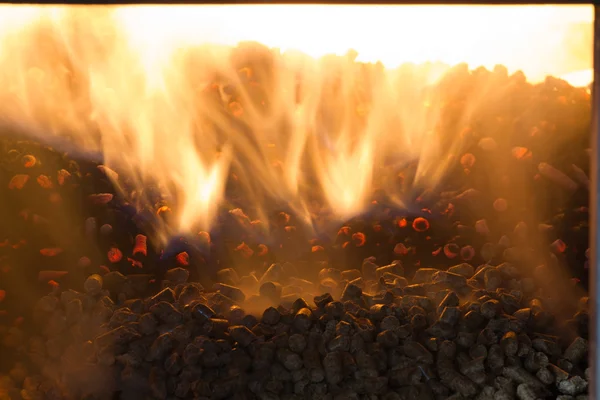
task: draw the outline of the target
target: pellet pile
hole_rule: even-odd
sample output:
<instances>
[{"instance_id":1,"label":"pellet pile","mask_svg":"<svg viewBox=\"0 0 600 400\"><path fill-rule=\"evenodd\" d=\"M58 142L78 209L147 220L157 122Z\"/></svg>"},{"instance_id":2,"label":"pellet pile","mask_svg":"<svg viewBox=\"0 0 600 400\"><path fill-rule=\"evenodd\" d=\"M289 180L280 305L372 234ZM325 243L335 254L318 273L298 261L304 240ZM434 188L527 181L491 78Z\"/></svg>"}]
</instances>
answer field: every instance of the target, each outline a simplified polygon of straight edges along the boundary
<instances>
[{"instance_id":1,"label":"pellet pile","mask_svg":"<svg viewBox=\"0 0 600 400\"><path fill-rule=\"evenodd\" d=\"M171 209L159 196L143 210L132 206L130 194L116 191L112 180L118 172L96 162L65 155L38 143L3 140L0 158L0 215L5 222L0 231L0 399L280 399L463 399L586 399L588 382L588 298L586 294L588 246L588 142L590 114L589 92L551 77L539 85L528 84L521 72L509 76L503 66L490 71L459 66L451 70L440 95L445 110L441 125L450 139L461 131L463 152L449 164L446 178L434 188L410 187L418 165L380 167L375 175L395 182L412 211L390 207L381 188L374 187L371 206L364 214L338 225L333 232L304 233L298 217L284 207L274 208L269 221L258 221L237 177L228 182L226 198L212 231L174 239L165 246L154 244L146 216L167 219ZM240 85L250 85L261 104L260 82L250 82L250 69L261 69L260 59L248 66L240 56ZM468 105L464 99L479 93L478 87L494 87L489 96L481 97L469 121L460 121ZM223 114L240 124L240 102L232 89L231 104L223 104ZM268 79L268 61L264 71L252 75Z\"/></svg>"},{"instance_id":2,"label":"pellet pile","mask_svg":"<svg viewBox=\"0 0 600 400\"><path fill-rule=\"evenodd\" d=\"M310 290L316 289L312 283L290 275L291 265L272 264L253 291L222 283L207 291L198 283L187 283L188 271L178 267L167 272L163 290L153 296L128 300L118 305L110 299L137 284L118 272L87 277L84 294L71 290L42 297L36 307L36 316L42 322L43 334L23 344L29 357L43 370L46 379L26 378L20 395L25 399L84 398L110 398L116 392L123 398L269 399L286 398L338 399L371 398L396 399L439 398L530 399L557 397L561 399L587 399L587 298L582 298L577 311L557 327L552 308L535 295L533 282L523 279L518 269L508 263L475 269L465 262L444 271L423 267L408 281L399 262L381 267L366 259L361 271L325 268L318 273L322 283L336 284L344 288L337 301L329 292L309 299L282 294L282 285L305 285ZM273 304L257 316L244 312L244 303ZM15 329L4 337L19 342L19 333ZM11 377L25 372L17 368L11 371Z\"/></svg>"}]
</instances>

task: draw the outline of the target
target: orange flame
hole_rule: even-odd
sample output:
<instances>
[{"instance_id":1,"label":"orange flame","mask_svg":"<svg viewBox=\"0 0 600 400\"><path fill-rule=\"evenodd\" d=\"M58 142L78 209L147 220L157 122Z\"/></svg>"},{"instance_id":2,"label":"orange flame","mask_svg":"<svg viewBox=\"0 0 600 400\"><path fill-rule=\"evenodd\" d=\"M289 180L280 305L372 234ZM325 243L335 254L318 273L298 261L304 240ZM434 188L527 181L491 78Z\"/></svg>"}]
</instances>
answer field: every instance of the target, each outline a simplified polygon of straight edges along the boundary
<instances>
[{"instance_id":1,"label":"orange flame","mask_svg":"<svg viewBox=\"0 0 600 400\"><path fill-rule=\"evenodd\" d=\"M321 6L317 5L56 7L0 5L0 127L52 142L67 135L72 145L86 151L102 151L106 167L124 173L135 186L143 203L144 188L152 182L176 205L175 230L208 229L224 194L226 178L232 165L241 165L259 206L265 194L287 200L309 219L311 205L305 190L319 185L330 208L340 217L348 217L364 208L381 156L394 154L400 164L418 160L415 180L434 185L452 158L453 143L445 147L437 138L436 122L444 106L422 90L442 76L450 64L468 62L472 67L504 64L511 73L522 69L530 81L540 81L550 73L583 85L590 77L593 6ZM231 47L250 39L271 48L272 77L264 78L249 65L238 70ZM362 65L353 61L382 62L374 67L376 79L365 86L360 79ZM404 62L442 62L419 70L395 69ZM23 188L27 175L12 180L10 187ZM98 204L112 200L102 193L93 198ZM306 171L308 157L317 182ZM119 173L109 175L120 186ZM347 55L341 59L333 59L326 54ZM355 98L369 97L368 104ZM66 178L59 175L58 182L61 186ZM276 171L270 166L274 163L281 167Z\"/></svg>"}]
</instances>

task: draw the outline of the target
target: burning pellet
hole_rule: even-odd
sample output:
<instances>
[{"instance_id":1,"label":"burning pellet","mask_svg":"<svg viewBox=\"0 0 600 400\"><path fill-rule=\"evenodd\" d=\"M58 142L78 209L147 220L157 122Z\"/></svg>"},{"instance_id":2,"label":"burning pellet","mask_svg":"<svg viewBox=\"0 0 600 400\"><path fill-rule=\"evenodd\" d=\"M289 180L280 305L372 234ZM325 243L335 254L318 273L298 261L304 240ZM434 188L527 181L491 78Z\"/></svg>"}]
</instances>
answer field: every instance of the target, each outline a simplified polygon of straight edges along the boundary
<instances>
[{"instance_id":1,"label":"burning pellet","mask_svg":"<svg viewBox=\"0 0 600 400\"><path fill-rule=\"evenodd\" d=\"M353 233L351 237L352 241L356 247L361 247L365 245L366 241L366 236L364 233L360 232L355 232L357 233Z\"/></svg>"},{"instance_id":2,"label":"burning pellet","mask_svg":"<svg viewBox=\"0 0 600 400\"><path fill-rule=\"evenodd\" d=\"M429 222L425 218L421 217L418 217L413 220L412 227L416 232L424 232L428 230L430 226Z\"/></svg>"},{"instance_id":3,"label":"burning pellet","mask_svg":"<svg viewBox=\"0 0 600 400\"><path fill-rule=\"evenodd\" d=\"M406 255L409 253L409 249L406 247L404 243L397 243L394 248L393 252L398 255Z\"/></svg>"},{"instance_id":4,"label":"burning pellet","mask_svg":"<svg viewBox=\"0 0 600 400\"><path fill-rule=\"evenodd\" d=\"M29 175L21 174L17 174L12 177L8 185L9 190L10 189L15 189L19 190L23 188L28 181L29 179Z\"/></svg>"},{"instance_id":5,"label":"burning pellet","mask_svg":"<svg viewBox=\"0 0 600 400\"><path fill-rule=\"evenodd\" d=\"M459 246L455 243L449 243L445 245L444 244L443 251L444 255L449 259L453 259L457 257L459 254L460 250Z\"/></svg>"},{"instance_id":6,"label":"burning pellet","mask_svg":"<svg viewBox=\"0 0 600 400\"><path fill-rule=\"evenodd\" d=\"M88 196L88 198L92 204L97 205L104 205L108 203L113 200L114 195L109 193L101 193L99 194L93 194Z\"/></svg>"},{"instance_id":7,"label":"burning pellet","mask_svg":"<svg viewBox=\"0 0 600 400\"><path fill-rule=\"evenodd\" d=\"M108 251L107 256L109 261L116 264L122 260L123 256L122 252L117 248L113 247Z\"/></svg>"},{"instance_id":8,"label":"burning pellet","mask_svg":"<svg viewBox=\"0 0 600 400\"><path fill-rule=\"evenodd\" d=\"M50 189L54 186L50 178L51 177L49 177L45 175L39 175L36 180L40 187L44 188L45 189Z\"/></svg>"},{"instance_id":9,"label":"burning pellet","mask_svg":"<svg viewBox=\"0 0 600 400\"><path fill-rule=\"evenodd\" d=\"M49 257L54 257L60 254L64 251L62 248L42 248L44 249L40 249L40 253L42 256Z\"/></svg>"},{"instance_id":10,"label":"burning pellet","mask_svg":"<svg viewBox=\"0 0 600 400\"><path fill-rule=\"evenodd\" d=\"M136 255L147 256L147 237L141 234L137 234L135 238L135 243L133 251L133 255Z\"/></svg>"}]
</instances>

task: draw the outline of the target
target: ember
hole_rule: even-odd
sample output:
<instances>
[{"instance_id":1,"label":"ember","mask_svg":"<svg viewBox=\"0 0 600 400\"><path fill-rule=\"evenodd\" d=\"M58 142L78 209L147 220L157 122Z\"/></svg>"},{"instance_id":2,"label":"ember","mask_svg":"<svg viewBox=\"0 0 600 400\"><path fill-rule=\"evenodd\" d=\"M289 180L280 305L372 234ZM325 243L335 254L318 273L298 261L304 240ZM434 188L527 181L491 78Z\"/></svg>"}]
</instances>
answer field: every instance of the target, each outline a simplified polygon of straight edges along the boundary
<instances>
[{"instance_id":1,"label":"ember","mask_svg":"<svg viewBox=\"0 0 600 400\"><path fill-rule=\"evenodd\" d=\"M530 30L481 47L481 58L460 49L467 39L456 38L456 55L435 54L450 63L468 61L472 65L400 64L393 54L325 56L316 43L304 53L287 51L272 33L256 42L196 44L158 33L156 9L123 7L87 20L89 10L64 7L48 13L32 8L3 9L22 25L0 38L0 119L5 122L0 149L3 224L0 245L0 399L226 399L376 399L586 399L589 381L588 223L590 95L570 74L590 69L589 54L562 54L556 44L543 42L550 26L566 43L589 28L591 14L567 9L554 14L508 13ZM427 15L408 7L388 24L413 26ZM222 26L269 25L251 7L245 15ZM420 61L422 46L399 45L410 61ZM207 30L220 14L209 7L204 9ZM526 39L540 42L520 54L517 44ZM295 18L316 16L296 7ZM26 55L24 43L40 51ZM397 37L419 37L411 31Z\"/></svg>"}]
</instances>

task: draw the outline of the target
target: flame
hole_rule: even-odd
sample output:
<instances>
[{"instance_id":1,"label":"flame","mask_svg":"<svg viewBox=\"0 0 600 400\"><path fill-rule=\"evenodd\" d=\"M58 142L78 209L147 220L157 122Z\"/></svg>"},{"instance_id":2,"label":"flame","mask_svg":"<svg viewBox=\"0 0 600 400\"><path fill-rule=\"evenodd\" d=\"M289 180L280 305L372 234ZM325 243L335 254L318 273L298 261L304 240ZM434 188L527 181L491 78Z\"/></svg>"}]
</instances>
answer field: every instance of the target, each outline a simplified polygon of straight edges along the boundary
<instances>
[{"instance_id":1,"label":"flame","mask_svg":"<svg viewBox=\"0 0 600 400\"><path fill-rule=\"evenodd\" d=\"M533 83L549 75L560 76L580 86L590 79L593 6L331 6L319 5L153 6L85 7L0 5L0 119L4 131L24 134L55 144L66 144L87 153L100 152L106 165L126 175L114 182L123 190L134 194L140 208L158 208L167 203L176 205L177 215L174 230L208 229L224 197L226 180L233 167L244 184L244 195L251 196L258 209L270 197L286 201L299 212L309 215L316 187L321 189L326 203L339 217L348 217L364 208L370 190L378 184L379 160L391 154L397 164L417 163L414 181L433 186L452 158L457 141L442 141L437 123L446 106L427 87L443 78L450 65L462 63L490 68L503 63L510 73L521 69ZM231 47L247 41L262 43L266 48L248 45L240 55ZM407 63L438 62L419 69L401 64ZM162 197L158 200L147 193L157 187ZM358 62L378 63L369 66L371 74L363 74L364 65ZM466 130L466 115L456 126ZM166 238L169 227L162 226Z\"/></svg>"}]
</instances>

